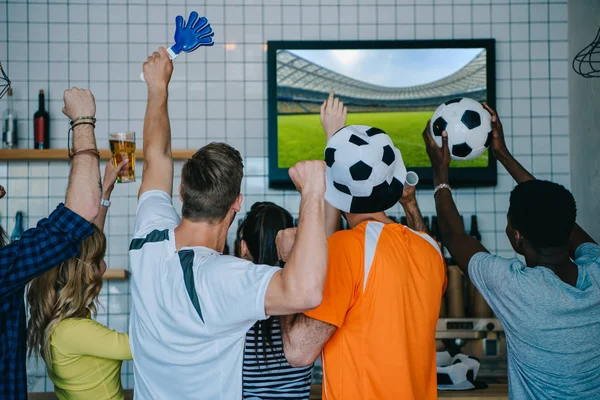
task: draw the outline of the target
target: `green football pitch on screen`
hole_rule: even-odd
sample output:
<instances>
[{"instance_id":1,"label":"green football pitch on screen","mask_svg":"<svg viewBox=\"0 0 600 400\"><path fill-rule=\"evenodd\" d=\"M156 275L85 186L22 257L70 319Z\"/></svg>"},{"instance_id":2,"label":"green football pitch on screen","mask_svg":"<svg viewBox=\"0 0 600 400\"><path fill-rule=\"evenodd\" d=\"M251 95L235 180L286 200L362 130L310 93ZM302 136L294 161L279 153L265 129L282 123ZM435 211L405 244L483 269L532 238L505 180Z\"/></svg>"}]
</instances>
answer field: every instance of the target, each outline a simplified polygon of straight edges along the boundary
<instances>
[{"instance_id":1,"label":"green football pitch on screen","mask_svg":"<svg viewBox=\"0 0 600 400\"><path fill-rule=\"evenodd\" d=\"M408 169L412 167L427 167L431 165L425 150L422 133L428 119L433 115L433 111L406 111L404 112L357 113L348 114L347 125L365 125L379 128L383 130L390 136L402 155L404 162ZM299 114L291 115L279 114L278 119L278 168L288 168L303 160L322 160L325 146L325 135L321 126L319 114ZM451 161L451 167L488 167L488 151L481 156L471 161Z\"/></svg>"}]
</instances>

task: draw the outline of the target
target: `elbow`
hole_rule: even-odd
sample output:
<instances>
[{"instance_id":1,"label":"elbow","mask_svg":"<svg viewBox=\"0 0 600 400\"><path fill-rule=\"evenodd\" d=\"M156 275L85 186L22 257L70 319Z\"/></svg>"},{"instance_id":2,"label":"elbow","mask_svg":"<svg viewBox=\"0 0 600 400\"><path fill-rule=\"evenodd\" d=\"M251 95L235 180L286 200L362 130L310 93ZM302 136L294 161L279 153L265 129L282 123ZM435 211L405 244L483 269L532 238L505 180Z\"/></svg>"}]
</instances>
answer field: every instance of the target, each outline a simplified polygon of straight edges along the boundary
<instances>
[{"instance_id":1,"label":"elbow","mask_svg":"<svg viewBox=\"0 0 600 400\"><path fill-rule=\"evenodd\" d=\"M299 349L291 350L286 348L284 352L287 361L292 367L297 368L304 367L312 365L315 361L317 357L302 351Z\"/></svg>"},{"instance_id":2,"label":"elbow","mask_svg":"<svg viewBox=\"0 0 600 400\"><path fill-rule=\"evenodd\" d=\"M304 312L312 310L316 308L321 304L322 300L322 290L312 290L312 291L301 294L303 295L296 297L300 299L298 306L300 312Z\"/></svg>"},{"instance_id":3,"label":"elbow","mask_svg":"<svg viewBox=\"0 0 600 400\"><path fill-rule=\"evenodd\" d=\"M323 296L322 294L322 290L318 290L309 296L306 302L306 311L308 311L316 308L321 304Z\"/></svg>"},{"instance_id":4,"label":"elbow","mask_svg":"<svg viewBox=\"0 0 600 400\"><path fill-rule=\"evenodd\" d=\"M100 205L95 203L94 204L89 206L88 209L88 213L89 214L84 217L87 221L92 222L96 219L100 212Z\"/></svg>"}]
</instances>

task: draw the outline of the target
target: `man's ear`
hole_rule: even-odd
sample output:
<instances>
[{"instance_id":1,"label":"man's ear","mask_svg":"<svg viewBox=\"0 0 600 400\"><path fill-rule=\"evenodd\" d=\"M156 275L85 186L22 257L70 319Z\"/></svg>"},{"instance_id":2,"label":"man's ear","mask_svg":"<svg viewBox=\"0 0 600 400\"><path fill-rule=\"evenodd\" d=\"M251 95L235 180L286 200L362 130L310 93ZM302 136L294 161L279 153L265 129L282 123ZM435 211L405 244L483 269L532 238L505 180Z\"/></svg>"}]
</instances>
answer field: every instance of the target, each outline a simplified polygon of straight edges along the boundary
<instances>
[{"instance_id":1,"label":"man's ear","mask_svg":"<svg viewBox=\"0 0 600 400\"><path fill-rule=\"evenodd\" d=\"M182 185L181 183L178 187L178 195L179 199L183 204L182 193Z\"/></svg>"},{"instance_id":2,"label":"man's ear","mask_svg":"<svg viewBox=\"0 0 600 400\"><path fill-rule=\"evenodd\" d=\"M513 231L514 236L514 240L516 245L519 249L522 249L523 248L523 244L524 238L520 232L520 231L517 230L515 228Z\"/></svg>"},{"instance_id":3,"label":"man's ear","mask_svg":"<svg viewBox=\"0 0 600 400\"><path fill-rule=\"evenodd\" d=\"M241 205L243 198L242 194L239 194L236 199L232 205L232 209L237 213L239 213L241 209Z\"/></svg>"}]
</instances>

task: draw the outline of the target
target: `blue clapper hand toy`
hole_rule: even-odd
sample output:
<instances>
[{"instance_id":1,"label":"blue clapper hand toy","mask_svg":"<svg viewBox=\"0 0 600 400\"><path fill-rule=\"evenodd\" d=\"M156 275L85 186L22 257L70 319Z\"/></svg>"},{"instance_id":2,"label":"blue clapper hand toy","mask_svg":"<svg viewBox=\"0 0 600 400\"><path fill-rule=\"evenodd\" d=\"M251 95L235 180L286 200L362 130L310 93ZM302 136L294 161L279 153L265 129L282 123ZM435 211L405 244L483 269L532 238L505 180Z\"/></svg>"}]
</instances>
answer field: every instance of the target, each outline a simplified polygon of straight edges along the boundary
<instances>
[{"instance_id":1,"label":"blue clapper hand toy","mask_svg":"<svg viewBox=\"0 0 600 400\"><path fill-rule=\"evenodd\" d=\"M174 60L182 51L188 53L193 51L202 46L214 46L213 38L214 33L206 17L199 17L198 12L192 11L189 16L187 24L182 16L176 16L176 29L174 37L175 44L174 44L166 50L171 60ZM139 77L144 80L143 71Z\"/></svg>"}]
</instances>

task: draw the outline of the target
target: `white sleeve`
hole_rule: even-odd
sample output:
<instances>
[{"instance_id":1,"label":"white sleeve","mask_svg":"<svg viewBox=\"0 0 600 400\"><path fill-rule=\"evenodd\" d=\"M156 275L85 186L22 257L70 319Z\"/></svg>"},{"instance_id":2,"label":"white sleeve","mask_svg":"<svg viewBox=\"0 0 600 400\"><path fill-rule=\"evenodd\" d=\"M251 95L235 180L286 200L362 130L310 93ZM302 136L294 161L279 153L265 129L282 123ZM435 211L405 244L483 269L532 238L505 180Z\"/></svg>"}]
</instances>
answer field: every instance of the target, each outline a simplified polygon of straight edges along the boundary
<instances>
[{"instance_id":1,"label":"white sleeve","mask_svg":"<svg viewBox=\"0 0 600 400\"><path fill-rule=\"evenodd\" d=\"M223 260L216 265L212 266L201 272L201 278L196 281L196 288L199 295L202 310L205 315L205 324L225 330L232 328L241 327L247 329L258 320L269 318L265 313L265 296L271 278L281 268L264 265L256 265L248 261L229 256L218 256Z\"/></svg>"},{"instance_id":2,"label":"white sleeve","mask_svg":"<svg viewBox=\"0 0 600 400\"><path fill-rule=\"evenodd\" d=\"M134 237L140 237L145 236L152 231L156 229L170 229L175 227L180 223L180 218L173 206L171 197L166 192L158 190L146 191L139 199L136 214L134 232Z\"/></svg>"}]
</instances>

